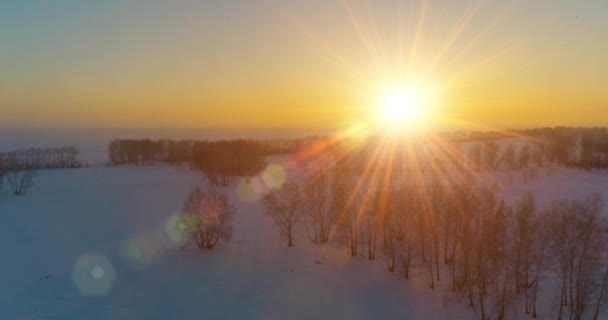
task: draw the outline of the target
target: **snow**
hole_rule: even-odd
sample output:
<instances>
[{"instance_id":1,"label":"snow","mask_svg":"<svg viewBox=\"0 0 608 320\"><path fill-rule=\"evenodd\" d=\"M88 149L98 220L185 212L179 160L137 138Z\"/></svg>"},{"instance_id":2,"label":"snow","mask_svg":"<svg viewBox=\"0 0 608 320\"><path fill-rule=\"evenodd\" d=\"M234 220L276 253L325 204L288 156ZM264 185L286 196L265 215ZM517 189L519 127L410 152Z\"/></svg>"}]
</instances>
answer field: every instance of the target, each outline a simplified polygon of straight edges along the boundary
<instances>
[{"instance_id":1,"label":"snow","mask_svg":"<svg viewBox=\"0 0 608 320\"><path fill-rule=\"evenodd\" d=\"M500 195L507 201L512 201L528 193L533 193L540 208L546 207L552 200L567 199L583 199L588 197L597 192L606 201L608 201L608 170L595 170L586 171L578 169L572 169L560 168L552 173L545 173L541 171L538 177L526 183L519 182L506 186L500 187Z\"/></svg>"},{"instance_id":2,"label":"snow","mask_svg":"<svg viewBox=\"0 0 608 320\"><path fill-rule=\"evenodd\" d=\"M3 257L0 267L0 319L373 319L469 319L478 317L444 287L448 281L443 281L435 291L426 287L426 277L413 275L408 281L388 272L382 258L372 261L350 257L346 249L336 244L311 245L302 231L297 235L294 248L286 248L269 218L264 216L262 205L254 198L239 198L238 181L223 190L237 207L233 240L212 251L202 251L173 242L170 231L172 218L180 209L188 193L193 187L205 185L201 175L187 169L162 165L142 167L132 166L49 170L37 172L34 187L22 198L3 193L0 197L0 251ZM517 181L500 189L501 194L510 201L532 190L543 206L551 200L563 197L581 197L600 191L608 200L608 172L559 169L551 175L540 174L536 179L525 184ZM270 161L284 166L288 179L298 178L302 171L284 158L274 158Z\"/></svg>"},{"instance_id":3,"label":"snow","mask_svg":"<svg viewBox=\"0 0 608 320\"><path fill-rule=\"evenodd\" d=\"M256 202L241 202L233 187L224 190L238 207L233 241L212 251L201 251L172 243L165 231L171 216L179 210L190 189L196 185L204 185L200 175L192 171L161 165L149 167L95 167L67 170L40 171L35 178L35 185L27 195L18 198L4 193L0 199L0 250L4 258L0 266L0 319L7 319L275 319L327 319L331 318L368 319L372 318L395 319L414 318L453 319L456 314L470 314L459 302L448 302L449 296L427 289L423 280L407 282L396 275L388 273L382 260L373 262L349 257L346 250L336 245L316 246L308 243L302 233L296 239L296 248L283 247L277 231ZM78 283L83 274L85 279L98 278L109 289L99 288L99 283ZM114 272L114 280L108 278Z\"/></svg>"}]
</instances>

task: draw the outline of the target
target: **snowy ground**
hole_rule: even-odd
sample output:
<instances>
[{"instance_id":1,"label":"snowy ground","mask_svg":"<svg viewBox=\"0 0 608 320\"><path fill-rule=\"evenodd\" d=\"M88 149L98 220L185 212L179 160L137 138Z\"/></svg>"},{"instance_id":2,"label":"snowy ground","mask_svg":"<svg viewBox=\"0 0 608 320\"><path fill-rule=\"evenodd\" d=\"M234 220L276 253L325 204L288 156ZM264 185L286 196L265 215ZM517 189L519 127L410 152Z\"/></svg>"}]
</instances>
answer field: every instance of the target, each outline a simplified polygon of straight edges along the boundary
<instances>
[{"instance_id":1,"label":"snowy ground","mask_svg":"<svg viewBox=\"0 0 608 320\"><path fill-rule=\"evenodd\" d=\"M171 241L167 227L192 187L205 184L199 174L185 169L160 165L149 167L96 167L68 170L40 171L35 178L35 185L26 196L16 197L3 193L0 199L0 319L373 319L468 319L477 317L446 290L427 288L423 276L407 281L387 272L383 259L373 262L349 256L346 250L335 245L311 246L300 233L295 248L285 248L270 220L263 215L261 205L247 196L244 202L234 186L224 190L238 207L233 241L211 252L182 247ZM562 170L548 176L542 175L527 184L515 183L500 189L508 200L533 190L543 205L551 199L586 196L592 192L601 192L608 200L608 171ZM288 178L297 175L292 167L286 165Z\"/></svg>"},{"instance_id":2,"label":"snowy ground","mask_svg":"<svg viewBox=\"0 0 608 320\"><path fill-rule=\"evenodd\" d=\"M3 257L0 267L0 319L318 319L370 319L378 316L384 319L420 318L447 319L459 313L468 314L459 302L447 302L446 297L425 288L424 283L407 284L398 277L386 272L384 262L380 260L375 263L349 257L346 250L333 246L311 246L301 237L297 239L296 248L284 248L270 220L263 216L261 206L254 202L240 202L234 189L226 190L238 205L233 242L209 253L191 249L181 250L168 239L164 228L172 214L179 210L190 188L203 182L200 176L193 172L166 166L148 167L100 167L69 170L51 170L39 172L30 193L23 197L15 197L4 194L0 200L0 251ZM100 283L111 277L112 268L115 272L115 279L106 293L99 296L90 296L82 293L73 278L83 273L90 276L97 275ZM91 254L105 256L110 262L95 258L82 272L75 262L84 255L86 260ZM93 291L100 289L97 284L90 284Z\"/></svg>"}]
</instances>

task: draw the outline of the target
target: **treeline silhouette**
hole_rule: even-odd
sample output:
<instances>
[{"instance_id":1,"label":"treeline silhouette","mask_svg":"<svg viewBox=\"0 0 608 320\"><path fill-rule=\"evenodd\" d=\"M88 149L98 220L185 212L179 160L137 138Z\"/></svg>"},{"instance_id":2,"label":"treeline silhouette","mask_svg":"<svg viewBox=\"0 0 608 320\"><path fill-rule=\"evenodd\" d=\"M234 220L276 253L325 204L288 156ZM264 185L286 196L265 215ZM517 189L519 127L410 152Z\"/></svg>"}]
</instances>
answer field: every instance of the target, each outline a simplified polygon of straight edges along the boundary
<instances>
[{"instance_id":1,"label":"treeline silhouette","mask_svg":"<svg viewBox=\"0 0 608 320\"><path fill-rule=\"evenodd\" d=\"M76 147L70 146L69 147L53 148L33 148L23 149L0 153L0 160L4 169L8 171L13 170L34 170L41 169L64 168L77 168L82 166L82 162L78 159L79 151Z\"/></svg>"},{"instance_id":2,"label":"treeline silhouette","mask_svg":"<svg viewBox=\"0 0 608 320\"><path fill-rule=\"evenodd\" d=\"M192 162L193 166L204 174L212 185L228 185L231 177L236 176L252 175L262 170L265 166L265 154L259 143L249 140L235 140L231 141L198 142L194 145Z\"/></svg>"},{"instance_id":3,"label":"treeline silhouette","mask_svg":"<svg viewBox=\"0 0 608 320\"><path fill-rule=\"evenodd\" d=\"M228 185L231 177L255 174L264 168L266 156L270 155L291 153L303 148L316 138L299 139L281 139L261 140L245 139L210 141L206 140L183 140L177 141L173 140L129 139L116 139L110 142L108 149L109 165L145 165L157 163L167 163L171 164L188 163L194 168L199 170L208 178L210 185Z\"/></svg>"},{"instance_id":4,"label":"treeline silhouette","mask_svg":"<svg viewBox=\"0 0 608 320\"><path fill-rule=\"evenodd\" d=\"M309 137L311 138L293 139L273 139L261 140L245 139L213 141L203 140L175 140L163 139L159 140L143 139L115 139L110 142L108 149L108 159L110 165L117 165L132 164L139 165L152 164L160 162L169 163L193 162L196 154L195 150L205 149L209 151L208 147L216 147L224 149L228 146L232 149L236 151L243 148L251 149L256 148L255 152L265 155L286 154L294 152L299 149L317 139L317 137Z\"/></svg>"},{"instance_id":5,"label":"treeline silhouette","mask_svg":"<svg viewBox=\"0 0 608 320\"><path fill-rule=\"evenodd\" d=\"M608 168L608 130L604 128L561 128L557 127L520 131L514 135L507 135L496 133L443 133L439 135L418 137L415 139L386 141L381 137L373 137L363 141L345 139L333 145L328 151L336 155L337 160L345 170L351 173L363 173L367 170L370 162L378 163L396 173L401 173L405 171L439 172L457 169L496 171L522 170L532 172L539 169L558 166L587 169L596 168Z\"/></svg>"},{"instance_id":6,"label":"treeline silhouette","mask_svg":"<svg viewBox=\"0 0 608 320\"><path fill-rule=\"evenodd\" d=\"M557 127L555 128L541 128L521 131L522 134L545 142L551 150L550 154L553 158L567 166L571 166L587 168L604 168L608 167L608 129L599 127L593 128L583 128Z\"/></svg>"}]
</instances>

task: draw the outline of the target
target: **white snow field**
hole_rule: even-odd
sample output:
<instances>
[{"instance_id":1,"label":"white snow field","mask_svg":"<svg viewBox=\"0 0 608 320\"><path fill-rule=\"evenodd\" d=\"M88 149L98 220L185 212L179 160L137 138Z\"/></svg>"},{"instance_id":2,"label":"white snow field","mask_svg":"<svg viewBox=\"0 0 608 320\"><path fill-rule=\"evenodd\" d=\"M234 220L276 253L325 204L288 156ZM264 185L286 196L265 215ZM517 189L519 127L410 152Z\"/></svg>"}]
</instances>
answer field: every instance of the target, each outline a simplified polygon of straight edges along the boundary
<instances>
[{"instance_id":1,"label":"white snow field","mask_svg":"<svg viewBox=\"0 0 608 320\"><path fill-rule=\"evenodd\" d=\"M163 165L152 166L96 167L66 170L48 170L38 172L32 189L23 197L10 196L5 188L0 201L0 319L309 319L476 319L477 315L444 288L428 289L423 275L408 281L388 272L382 258L372 261L350 257L346 249L335 244L313 246L300 232L293 248L286 248L269 218L264 215L262 206L256 199L237 192L238 182L222 190L228 194L238 209L232 241L211 251L203 251L172 241L171 217L178 213L191 187L205 185L201 175L194 171ZM534 181L501 188L502 193L508 200L532 190L542 203L562 197L582 197L597 191L608 197L608 171L560 170L549 176L541 175ZM288 178L294 178L299 173L292 166L286 165ZM285 164L285 159L272 159Z\"/></svg>"},{"instance_id":2,"label":"white snow field","mask_svg":"<svg viewBox=\"0 0 608 320\"><path fill-rule=\"evenodd\" d=\"M240 202L234 187L225 189L238 209L232 241L212 251L203 251L174 244L166 233L166 226L172 215L179 211L190 189L197 185L205 185L197 172L167 166L131 167L95 167L78 169L40 171L35 177L35 185L27 195L18 198L4 193L0 201L0 251L3 257L0 266L0 319L344 319L452 319L457 315L470 313L458 302L445 302L448 297L426 288L424 282L406 282L396 275L386 272L384 261L371 262L349 257L346 250L335 245L313 246L301 235L296 240L296 248L285 248L269 218L265 217L259 202Z\"/></svg>"}]
</instances>

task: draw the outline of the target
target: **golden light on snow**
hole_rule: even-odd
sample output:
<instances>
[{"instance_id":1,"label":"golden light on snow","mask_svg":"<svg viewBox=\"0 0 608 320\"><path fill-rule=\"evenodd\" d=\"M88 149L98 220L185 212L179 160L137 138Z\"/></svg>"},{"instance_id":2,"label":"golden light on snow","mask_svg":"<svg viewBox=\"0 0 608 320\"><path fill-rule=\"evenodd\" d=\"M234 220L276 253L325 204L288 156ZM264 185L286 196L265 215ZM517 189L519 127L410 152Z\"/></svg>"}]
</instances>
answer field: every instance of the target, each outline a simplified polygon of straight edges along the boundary
<instances>
[{"instance_id":1,"label":"golden light on snow","mask_svg":"<svg viewBox=\"0 0 608 320\"><path fill-rule=\"evenodd\" d=\"M82 254L77 260L73 268L72 274L72 278L76 286L81 294L87 296L100 296L108 294L112 288L116 278L116 272L111 262L106 256L98 254Z\"/></svg>"}]
</instances>

